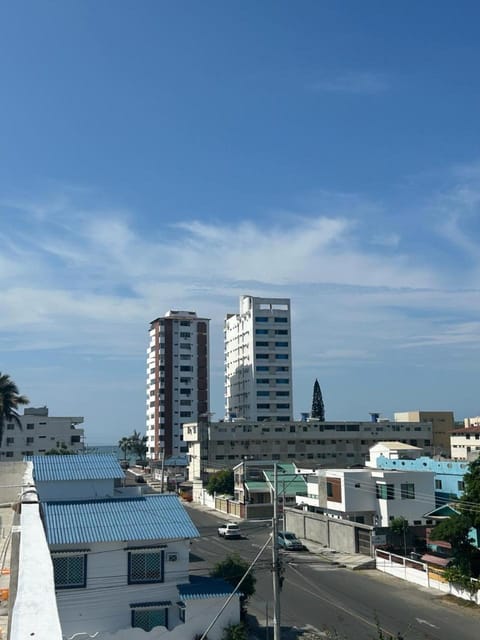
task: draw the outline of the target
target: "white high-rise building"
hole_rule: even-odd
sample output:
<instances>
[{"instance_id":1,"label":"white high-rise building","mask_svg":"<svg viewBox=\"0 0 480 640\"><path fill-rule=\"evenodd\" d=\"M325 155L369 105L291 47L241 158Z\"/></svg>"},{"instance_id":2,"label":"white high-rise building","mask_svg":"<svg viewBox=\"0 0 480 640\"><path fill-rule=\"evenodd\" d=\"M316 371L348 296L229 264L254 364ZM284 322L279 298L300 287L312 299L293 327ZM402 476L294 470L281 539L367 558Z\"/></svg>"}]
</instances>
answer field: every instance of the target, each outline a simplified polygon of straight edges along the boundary
<instances>
[{"instance_id":1,"label":"white high-rise building","mask_svg":"<svg viewBox=\"0 0 480 640\"><path fill-rule=\"evenodd\" d=\"M289 421L293 419L291 355L290 299L260 298L249 296L240 296L240 313L227 315L224 325L225 357L225 416L227 420L239 418L254 421Z\"/></svg>"},{"instance_id":2,"label":"white high-rise building","mask_svg":"<svg viewBox=\"0 0 480 640\"><path fill-rule=\"evenodd\" d=\"M195 312L170 310L164 317L153 320L150 324L150 340L147 352L147 412L146 429L148 452L148 457L158 461L163 455L167 457L186 453L187 447L183 440L182 424L189 422L196 421L208 414L209 408L209 319L198 318Z\"/></svg>"}]
</instances>

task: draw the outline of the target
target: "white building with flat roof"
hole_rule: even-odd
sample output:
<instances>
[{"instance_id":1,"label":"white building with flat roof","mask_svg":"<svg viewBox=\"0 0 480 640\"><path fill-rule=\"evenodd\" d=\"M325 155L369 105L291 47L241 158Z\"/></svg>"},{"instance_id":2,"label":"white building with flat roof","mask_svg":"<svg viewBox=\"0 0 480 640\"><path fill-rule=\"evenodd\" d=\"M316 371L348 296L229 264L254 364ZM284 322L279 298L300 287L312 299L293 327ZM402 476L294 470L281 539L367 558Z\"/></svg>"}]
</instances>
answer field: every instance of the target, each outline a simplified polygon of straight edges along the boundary
<instances>
[{"instance_id":1,"label":"white building with flat roof","mask_svg":"<svg viewBox=\"0 0 480 640\"><path fill-rule=\"evenodd\" d=\"M225 412L226 420L241 419L256 421L276 421L285 422L293 419L290 299L262 298L245 295L240 297L240 312L236 314L227 314L224 324L225 362Z\"/></svg>"},{"instance_id":2,"label":"white building with flat roof","mask_svg":"<svg viewBox=\"0 0 480 640\"><path fill-rule=\"evenodd\" d=\"M323 469L307 476L307 495L297 495L297 503L330 516L354 521L374 526L387 527L394 518L403 517L412 525L422 525L427 523L424 514L435 507L434 473L430 471L404 471L377 469Z\"/></svg>"},{"instance_id":3,"label":"white building with flat roof","mask_svg":"<svg viewBox=\"0 0 480 640\"><path fill-rule=\"evenodd\" d=\"M147 351L147 387L146 414L147 456L154 460L186 453L187 447L183 440L183 432L182 427L184 423L198 420L209 412L209 319L197 317L196 312L190 311L169 310L164 317L157 318L150 323L149 344Z\"/></svg>"},{"instance_id":4,"label":"white building with flat roof","mask_svg":"<svg viewBox=\"0 0 480 640\"><path fill-rule=\"evenodd\" d=\"M76 453L83 451L84 447L84 429L76 426L84 422L84 417L69 417L49 416L49 409L45 406L38 408L33 407L24 409L24 414L18 416L19 422L12 420L6 420L4 427L3 439L0 449L0 461L8 461L23 460L24 456L41 455L53 449L65 448Z\"/></svg>"}]
</instances>

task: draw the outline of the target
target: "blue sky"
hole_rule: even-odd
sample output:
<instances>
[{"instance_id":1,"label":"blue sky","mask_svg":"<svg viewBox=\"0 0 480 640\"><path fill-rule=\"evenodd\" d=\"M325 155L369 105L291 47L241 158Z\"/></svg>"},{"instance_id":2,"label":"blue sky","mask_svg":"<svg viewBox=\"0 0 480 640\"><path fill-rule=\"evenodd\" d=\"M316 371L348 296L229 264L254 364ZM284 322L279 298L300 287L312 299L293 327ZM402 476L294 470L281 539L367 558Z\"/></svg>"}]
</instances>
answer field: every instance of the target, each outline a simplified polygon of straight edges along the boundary
<instances>
[{"instance_id":1,"label":"blue sky","mask_svg":"<svg viewBox=\"0 0 480 640\"><path fill-rule=\"evenodd\" d=\"M223 415L222 325L225 314L237 311L240 294L291 296L293 310L294 414L310 408L314 378L320 379L328 419L368 419L368 411L453 410L457 419L478 414L480 153L479 127L480 8L476 2L286 2L28 1L0 5L0 236L0 370L9 373L34 405L48 404L53 415L84 415L88 443L108 444L135 429L144 430L147 332L149 321L172 308L192 309L211 319L211 404L217 418Z\"/></svg>"}]
</instances>

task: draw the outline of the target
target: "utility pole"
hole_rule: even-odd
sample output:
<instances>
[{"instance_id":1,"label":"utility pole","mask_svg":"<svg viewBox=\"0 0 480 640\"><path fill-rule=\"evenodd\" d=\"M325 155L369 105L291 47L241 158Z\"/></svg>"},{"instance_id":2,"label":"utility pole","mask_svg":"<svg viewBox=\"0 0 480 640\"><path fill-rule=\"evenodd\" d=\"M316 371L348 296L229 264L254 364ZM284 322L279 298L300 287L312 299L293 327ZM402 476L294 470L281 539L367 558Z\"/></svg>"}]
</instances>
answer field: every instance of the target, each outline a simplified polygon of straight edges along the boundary
<instances>
[{"instance_id":1,"label":"utility pole","mask_svg":"<svg viewBox=\"0 0 480 640\"><path fill-rule=\"evenodd\" d=\"M165 456L165 451L166 450L162 449L161 469L161 492L163 495L164 491L164 476Z\"/></svg>"},{"instance_id":2,"label":"utility pole","mask_svg":"<svg viewBox=\"0 0 480 640\"><path fill-rule=\"evenodd\" d=\"M273 568L272 572L273 578L273 598L274 602L273 623L274 635L273 640L280 640L281 635L280 608L280 592L279 569L278 538L277 540L278 514L278 489L277 464L275 461L274 466L274 485L273 508L272 535L272 560Z\"/></svg>"}]
</instances>

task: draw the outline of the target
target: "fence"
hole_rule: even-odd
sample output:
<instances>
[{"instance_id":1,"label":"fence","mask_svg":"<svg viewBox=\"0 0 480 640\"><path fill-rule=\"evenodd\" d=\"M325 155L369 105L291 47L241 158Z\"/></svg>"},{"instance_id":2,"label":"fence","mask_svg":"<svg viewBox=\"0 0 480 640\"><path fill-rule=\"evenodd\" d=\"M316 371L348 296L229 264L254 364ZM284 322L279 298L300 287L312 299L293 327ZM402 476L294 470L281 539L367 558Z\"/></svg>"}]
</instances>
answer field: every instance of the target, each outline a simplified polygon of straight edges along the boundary
<instances>
[{"instance_id":1,"label":"fence","mask_svg":"<svg viewBox=\"0 0 480 640\"><path fill-rule=\"evenodd\" d=\"M480 595L478 589L473 595L468 591L448 582L445 578L441 568L432 566L426 563L409 559L383 550L377 549L375 553L376 565L376 569L382 572L421 586L431 589L435 589L462 599L471 601L478 605L480 604ZM471 578L472 586L480 587L480 581Z\"/></svg>"}]
</instances>

